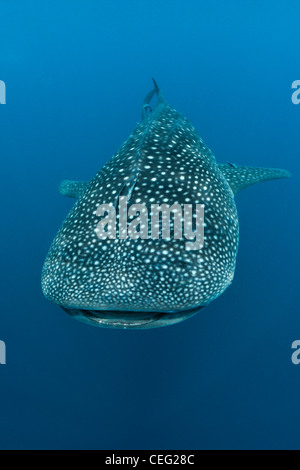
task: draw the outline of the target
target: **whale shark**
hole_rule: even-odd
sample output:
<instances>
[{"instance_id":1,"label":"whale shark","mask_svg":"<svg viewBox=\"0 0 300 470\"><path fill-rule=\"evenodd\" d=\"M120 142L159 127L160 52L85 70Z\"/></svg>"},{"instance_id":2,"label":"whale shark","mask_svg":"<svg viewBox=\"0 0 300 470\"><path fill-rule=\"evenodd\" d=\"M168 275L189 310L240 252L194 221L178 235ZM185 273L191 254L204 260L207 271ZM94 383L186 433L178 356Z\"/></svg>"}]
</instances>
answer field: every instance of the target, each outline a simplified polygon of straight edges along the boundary
<instances>
[{"instance_id":1,"label":"whale shark","mask_svg":"<svg viewBox=\"0 0 300 470\"><path fill-rule=\"evenodd\" d=\"M290 177L286 170L240 166L232 163L218 164L213 153L205 144L192 124L167 102L154 79L154 87L144 100L142 107L142 118L130 136L90 182L64 180L59 187L60 194L76 199L75 205L63 223L50 248L42 270L42 289L46 298L59 306L72 317L91 325L108 328L145 329L172 325L195 315L225 291L233 281L239 242L239 225L235 196L243 189L260 182ZM111 210L120 222L122 214L118 204L122 200L128 207L142 206L151 214L152 204L178 207L196 205L205 209L202 220L203 242L200 250L186 250L186 240L174 236L175 222L174 213L169 213L170 233L167 237L151 237L151 227L143 220L144 231L139 218L144 209L136 210L126 224L135 223L135 237L123 236L119 227L114 227L114 238L108 232L113 223L113 218L106 220L106 227L100 238L97 228ZM195 227L195 213L188 225ZM161 229L163 222L159 218L155 227ZM99 207L105 207L100 219Z\"/></svg>"}]
</instances>

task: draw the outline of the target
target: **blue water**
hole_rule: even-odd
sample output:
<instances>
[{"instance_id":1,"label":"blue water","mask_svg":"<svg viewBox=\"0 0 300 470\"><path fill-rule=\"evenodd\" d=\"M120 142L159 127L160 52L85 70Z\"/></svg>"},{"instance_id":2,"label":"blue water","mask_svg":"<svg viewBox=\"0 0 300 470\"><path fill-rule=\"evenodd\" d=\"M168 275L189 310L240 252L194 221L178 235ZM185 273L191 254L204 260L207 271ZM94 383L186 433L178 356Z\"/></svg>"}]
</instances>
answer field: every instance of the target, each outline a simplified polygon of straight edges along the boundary
<instances>
[{"instance_id":1,"label":"blue water","mask_svg":"<svg viewBox=\"0 0 300 470\"><path fill-rule=\"evenodd\" d=\"M33 1L0 2L1 32L0 79L6 83L7 105L0 105L1 193L1 292L0 339L7 343L7 365L0 365L0 448L161 449L299 448L299 408L300 367L291 363L291 343L300 338L299 295L299 239L300 105L291 104L292 82L300 78L299 55L299 25L300 3L272 1L137 0ZM70 318L60 308L44 300L40 286L40 273L48 248L74 201L59 196L57 188L62 179L90 179L127 138L140 118L141 103L152 86L151 76L156 78L168 101L191 120L219 162L285 168L293 174L293 179L266 183L245 190L237 198L241 229L240 246L234 283L221 297L192 319L172 327L143 331L124 331L92 328Z\"/></svg>"}]
</instances>

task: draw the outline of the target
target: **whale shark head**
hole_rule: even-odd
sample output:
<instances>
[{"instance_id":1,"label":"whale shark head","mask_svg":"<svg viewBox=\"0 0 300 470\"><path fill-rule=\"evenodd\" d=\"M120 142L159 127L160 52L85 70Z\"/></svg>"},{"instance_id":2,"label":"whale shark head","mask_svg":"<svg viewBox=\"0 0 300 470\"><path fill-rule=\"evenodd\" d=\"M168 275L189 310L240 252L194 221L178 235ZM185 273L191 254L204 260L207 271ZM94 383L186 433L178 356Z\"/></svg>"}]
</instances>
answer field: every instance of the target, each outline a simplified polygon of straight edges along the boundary
<instances>
[{"instance_id":1,"label":"whale shark head","mask_svg":"<svg viewBox=\"0 0 300 470\"><path fill-rule=\"evenodd\" d=\"M239 227L234 195L245 187L260 181L285 177L289 174L283 170L238 167L232 164L218 165L213 154L206 146L193 126L186 118L167 103L156 83L154 89L147 95L142 108L142 120L117 152L90 182L63 181L60 188L61 193L78 199L59 231L49 251L42 273L42 286L45 296L75 318L93 325L117 328L149 328L173 324L192 316L224 292L233 280L239 239ZM156 94L157 104L152 108L151 101Z\"/></svg>"}]
</instances>

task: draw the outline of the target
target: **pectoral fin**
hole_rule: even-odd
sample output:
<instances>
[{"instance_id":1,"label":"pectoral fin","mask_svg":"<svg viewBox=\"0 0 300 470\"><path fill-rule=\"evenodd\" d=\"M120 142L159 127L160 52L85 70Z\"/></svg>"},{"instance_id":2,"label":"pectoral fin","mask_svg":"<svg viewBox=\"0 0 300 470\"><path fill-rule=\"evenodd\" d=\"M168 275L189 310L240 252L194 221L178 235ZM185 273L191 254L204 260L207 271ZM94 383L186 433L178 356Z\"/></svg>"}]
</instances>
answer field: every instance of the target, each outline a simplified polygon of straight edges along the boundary
<instances>
[{"instance_id":1,"label":"pectoral fin","mask_svg":"<svg viewBox=\"0 0 300 470\"><path fill-rule=\"evenodd\" d=\"M78 199L85 191L87 188L89 184L89 182L82 182L66 180L62 181L59 188L59 192L63 195L69 197Z\"/></svg>"},{"instance_id":2,"label":"pectoral fin","mask_svg":"<svg viewBox=\"0 0 300 470\"><path fill-rule=\"evenodd\" d=\"M290 177L292 175L290 173L284 170L278 169L272 169L266 168L238 166L231 164L219 164L218 166L220 170L223 174L227 180L234 194L236 194L246 187L253 185L260 182Z\"/></svg>"}]
</instances>

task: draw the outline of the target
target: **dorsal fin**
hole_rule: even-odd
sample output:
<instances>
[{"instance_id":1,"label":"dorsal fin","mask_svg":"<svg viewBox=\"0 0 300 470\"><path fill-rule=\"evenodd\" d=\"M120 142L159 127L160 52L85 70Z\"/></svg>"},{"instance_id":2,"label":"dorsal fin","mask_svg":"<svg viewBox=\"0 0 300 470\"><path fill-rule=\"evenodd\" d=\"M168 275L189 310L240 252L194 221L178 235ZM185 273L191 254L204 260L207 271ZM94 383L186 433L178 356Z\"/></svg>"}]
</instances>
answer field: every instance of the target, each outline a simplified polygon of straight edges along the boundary
<instances>
[{"instance_id":1,"label":"dorsal fin","mask_svg":"<svg viewBox=\"0 0 300 470\"><path fill-rule=\"evenodd\" d=\"M159 103L161 102L165 102L165 100L161 91L158 85L157 84L156 80L153 78L152 78L154 85L154 90L157 96L158 101Z\"/></svg>"},{"instance_id":2,"label":"dorsal fin","mask_svg":"<svg viewBox=\"0 0 300 470\"><path fill-rule=\"evenodd\" d=\"M157 83L153 77L154 89L149 92L145 98L143 103L142 112L142 120L144 120L147 116L147 111L153 112L152 111L152 107L151 109L150 103L156 93L157 99L157 106L160 104L165 102L165 100L160 89L157 84Z\"/></svg>"},{"instance_id":3,"label":"dorsal fin","mask_svg":"<svg viewBox=\"0 0 300 470\"><path fill-rule=\"evenodd\" d=\"M245 188L260 182L290 177L292 175L286 171L281 169L277 169L254 167L238 166L231 164L219 164L218 166L220 170L223 174L227 180L234 194L236 194Z\"/></svg>"}]
</instances>

